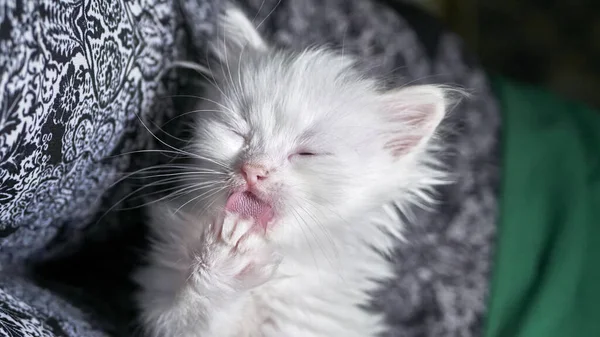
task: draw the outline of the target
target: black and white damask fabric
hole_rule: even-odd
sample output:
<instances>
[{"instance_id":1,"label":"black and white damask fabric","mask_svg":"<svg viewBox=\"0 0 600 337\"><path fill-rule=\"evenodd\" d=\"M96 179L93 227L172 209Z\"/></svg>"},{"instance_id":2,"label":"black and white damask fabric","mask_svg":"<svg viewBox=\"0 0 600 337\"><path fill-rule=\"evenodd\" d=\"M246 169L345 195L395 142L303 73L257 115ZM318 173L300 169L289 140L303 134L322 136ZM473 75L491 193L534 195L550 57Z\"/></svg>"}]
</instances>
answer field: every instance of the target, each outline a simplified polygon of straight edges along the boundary
<instances>
[{"instance_id":1,"label":"black and white damask fabric","mask_svg":"<svg viewBox=\"0 0 600 337\"><path fill-rule=\"evenodd\" d=\"M176 82L159 77L169 61L182 58L186 52L180 4L195 15L195 35L210 34L213 27L215 0L166 1L162 0L0 0L0 276L0 336L103 336L88 325L81 314L53 295L13 276L12 268L27 260L42 258L53 252L76 246L80 238L102 231L108 226L119 226L119 220L99 222L96 218L132 187L122 186L110 190L123 173L153 163L152 156L133 156L134 151L155 148L155 143L151 134L157 124L173 115L172 102L164 97L173 93Z\"/></svg>"},{"instance_id":2,"label":"black and white damask fabric","mask_svg":"<svg viewBox=\"0 0 600 337\"><path fill-rule=\"evenodd\" d=\"M153 155L134 156L134 152L157 147L151 131L175 114L170 100L164 97L175 93L178 84L174 77L160 77L168 62L188 56L190 43L200 48L212 34L215 8L219 0L0 0L0 336L104 336L107 330L92 324L92 320L48 291L10 274L9 267L69 249L75 251L82 238L106 234L109 227L127 226L126 221L111 212L99 222L97 218L133 188L124 184L113 186L125 172L154 164ZM311 0L293 1L263 0L242 0L245 7L260 25L271 41L285 47L300 48L316 43L328 43L364 57L378 71L398 84L437 82L462 85L476 96L453 110L447 126L455 132L448 139L455 155L447 161L458 177L456 184L442 191L440 213L417 212L419 222L406 233L410 243L401 245L393 257L397 264L397 278L385 284L375 298L374 309L386 312L390 326L389 336L479 336L488 288L496 210L498 112L481 69L466 62L459 39L449 33L438 37L433 52L423 45L413 27L393 11L374 0Z\"/></svg>"},{"instance_id":3,"label":"black and white damask fabric","mask_svg":"<svg viewBox=\"0 0 600 337\"><path fill-rule=\"evenodd\" d=\"M94 324L78 310L55 295L30 283L25 279L14 277L0 277L0 333L1 337L72 337L78 336L93 337L109 337L98 325Z\"/></svg>"},{"instance_id":4,"label":"black and white damask fabric","mask_svg":"<svg viewBox=\"0 0 600 337\"><path fill-rule=\"evenodd\" d=\"M145 129L144 124L153 130L154 125L174 114L165 95L170 92L169 83L158 78L167 63L182 56L180 10L174 1L148 0L123 1L97 0L39 1L8 0L0 2L1 21L0 26L0 98L0 261L7 263L22 259L47 247L58 235L71 238L79 236L101 207L101 197L123 173L133 168L132 156L122 154L154 147L151 134ZM200 18L210 12L209 1L191 2L193 12ZM209 29L204 16L204 26Z\"/></svg>"}]
</instances>

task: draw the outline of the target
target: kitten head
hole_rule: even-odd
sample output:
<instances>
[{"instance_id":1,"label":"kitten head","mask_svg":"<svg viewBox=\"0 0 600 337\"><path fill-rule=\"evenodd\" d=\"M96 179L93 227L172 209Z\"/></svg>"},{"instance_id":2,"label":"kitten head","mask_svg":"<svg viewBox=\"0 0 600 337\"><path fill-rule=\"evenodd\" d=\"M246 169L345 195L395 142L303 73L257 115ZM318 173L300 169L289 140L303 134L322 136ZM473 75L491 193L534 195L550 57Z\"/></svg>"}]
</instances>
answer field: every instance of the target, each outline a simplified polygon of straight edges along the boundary
<instances>
[{"instance_id":1,"label":"kitten head","mask_svg":"<svg viewBox=\"0 0 600 337\"><path fill-rule=\"evenodd\" d=\"M202 176L206 187L205 195L213 210L226 210L252 217L274 237L292 242L309 226L313 229L350 226L353 219L392 200L406 199L422 193L422 189L437 183L442 176L428 164L430 144L435 131L445 114L447 103L445 89L434 86L414 86L385 91L378 83L355 68L353 59L322 49L311 49L298 53L277 50L268 46L245 16L237 9L228 9L222 17L222 38L211 47L219 62L211 65L210 83L199 109L192 152L197 157L198 165L215 173Z\"/></svg>"}]
</instances>

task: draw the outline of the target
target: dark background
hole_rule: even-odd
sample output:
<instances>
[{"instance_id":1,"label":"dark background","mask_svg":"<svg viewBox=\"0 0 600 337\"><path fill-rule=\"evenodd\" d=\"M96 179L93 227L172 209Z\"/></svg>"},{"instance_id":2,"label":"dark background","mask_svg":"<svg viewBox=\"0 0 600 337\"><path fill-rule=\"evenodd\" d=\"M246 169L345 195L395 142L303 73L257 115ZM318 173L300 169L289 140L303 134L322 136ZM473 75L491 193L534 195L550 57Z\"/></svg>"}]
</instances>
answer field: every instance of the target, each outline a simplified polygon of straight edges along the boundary
<instances>
[{"instance_id":1,"label":"dark background","mask_svg":"<svg viewBox=\"0 0 600 337\"><path fill-rule=\"evenodd\" d=\"M600 0L412 0L438 17L463 37L471 50L478 55L487 70L509 76L517 80L543 86L570 98L577 99L595 107L600 107Z\"/></svg>"}]
</instances>

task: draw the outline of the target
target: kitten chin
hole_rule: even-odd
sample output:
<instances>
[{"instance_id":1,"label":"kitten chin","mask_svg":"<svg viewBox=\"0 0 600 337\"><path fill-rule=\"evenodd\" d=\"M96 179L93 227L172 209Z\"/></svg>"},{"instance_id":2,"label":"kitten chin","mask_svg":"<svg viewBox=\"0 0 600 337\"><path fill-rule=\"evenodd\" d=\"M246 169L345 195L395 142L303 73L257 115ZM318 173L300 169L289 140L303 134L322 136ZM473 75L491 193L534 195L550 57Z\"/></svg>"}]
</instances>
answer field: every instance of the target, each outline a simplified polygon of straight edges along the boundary
<instances>
[{"instance_id":1,"label":"kitten chin","mask_svg":"<svg viewBox=\"0 0 600 337\"><path fill-rule=\"evenodd\" d=\"M413 204L430 205L435 186L446 183L449 179L434 155L441 147L436 135L453 95L461 92L451 88L430 85L385 89L377 79L368 77L355 67L355 60L323 48L314 48L296 52L271 48L240 10L230 6L220 15L220 36L209 46L215 61L205 66L193 66L207 76L207 88L193 110L197 112L191 145L180 151L190 159L181 169L177 201L153 207L150 212L153 243L148 255L148 264L136 273L135 278L141 287L138 297L142 325L152 336L375 336L385 329L380 314L363 309L378 281L393 276L392 269L384 255L391 250L401 236L402 223L397 212Z\"/></svg>"}]
</instances>

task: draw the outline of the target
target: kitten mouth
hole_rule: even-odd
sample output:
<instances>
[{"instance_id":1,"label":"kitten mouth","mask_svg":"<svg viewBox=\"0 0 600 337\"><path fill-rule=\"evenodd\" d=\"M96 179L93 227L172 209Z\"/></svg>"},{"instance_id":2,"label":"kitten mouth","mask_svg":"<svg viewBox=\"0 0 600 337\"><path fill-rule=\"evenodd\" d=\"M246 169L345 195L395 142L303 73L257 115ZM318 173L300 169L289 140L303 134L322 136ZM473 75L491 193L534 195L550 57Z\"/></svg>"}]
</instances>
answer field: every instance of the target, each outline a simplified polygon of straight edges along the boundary
<instances>
[{"instance_id":1,"label":"kitten mouth","mask_svg":"<svg viewBox=\"0 0 600 337\"><path fill-rule=\"evenodd\" d=\"M244 217L249 217L253 219L265 229L274 216L273 208L270 204L262 200L252 193L248 191L243 192L235 192L229 196L225 206L226 210L240 215Z\"/></svg>"}]
</instances>

